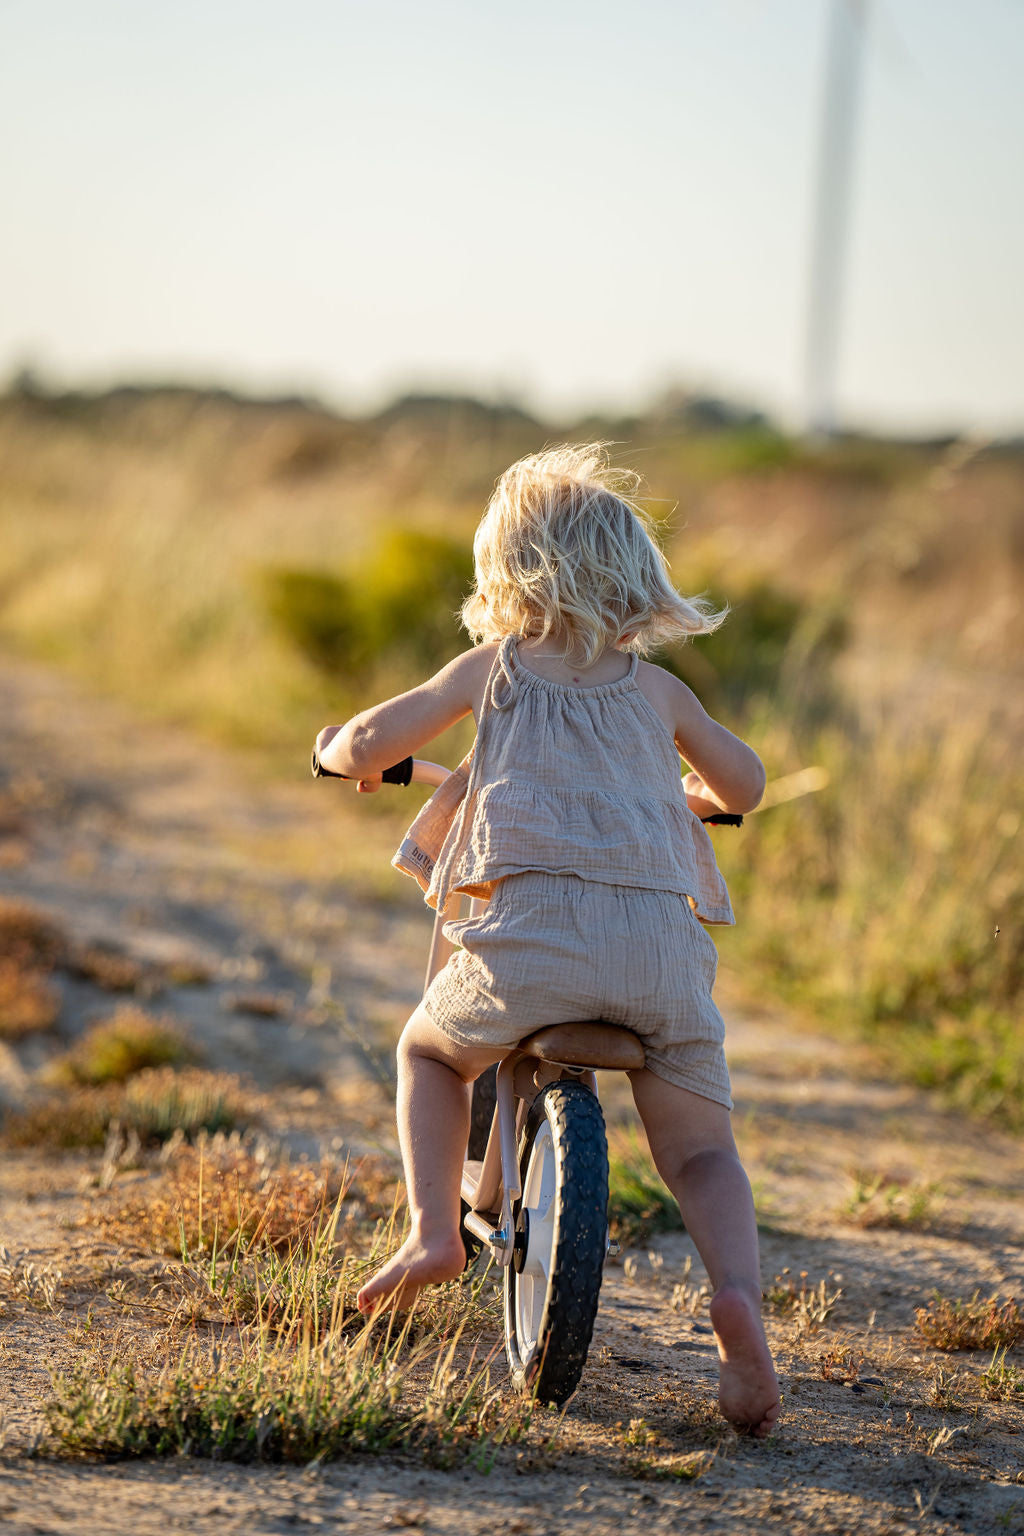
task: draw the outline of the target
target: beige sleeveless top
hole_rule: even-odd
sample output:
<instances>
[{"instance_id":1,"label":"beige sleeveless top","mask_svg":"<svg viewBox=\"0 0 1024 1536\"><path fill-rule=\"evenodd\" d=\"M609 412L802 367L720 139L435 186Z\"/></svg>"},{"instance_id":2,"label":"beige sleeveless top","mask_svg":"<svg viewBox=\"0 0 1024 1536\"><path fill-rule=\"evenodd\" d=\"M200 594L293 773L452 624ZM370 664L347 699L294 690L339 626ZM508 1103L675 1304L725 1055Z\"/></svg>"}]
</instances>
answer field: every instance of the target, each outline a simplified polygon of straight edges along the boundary
<instances>
[{"instance_id":1,"label":"beige sleeveless top","mask_svg":"<svg viewBox=\"0 0 1024 1536\"><path fill-rule=\"evenodd\" d=\"M527 670L518 659L514 636L500 644L487 684L473 752L434 795L412 825L392 863L418 880L429 906L443 908L455 892L488 898L496 882L508 875L530 871L575 875L589 881L670 891L687 897L699 918L710 923L733 923L731 902L706 829L688 807L682 787L679 755L669 730L636 683L637 659L633 655L628 675L619 681L586 688L547 681Z\"/></svg>"}]
</instances>

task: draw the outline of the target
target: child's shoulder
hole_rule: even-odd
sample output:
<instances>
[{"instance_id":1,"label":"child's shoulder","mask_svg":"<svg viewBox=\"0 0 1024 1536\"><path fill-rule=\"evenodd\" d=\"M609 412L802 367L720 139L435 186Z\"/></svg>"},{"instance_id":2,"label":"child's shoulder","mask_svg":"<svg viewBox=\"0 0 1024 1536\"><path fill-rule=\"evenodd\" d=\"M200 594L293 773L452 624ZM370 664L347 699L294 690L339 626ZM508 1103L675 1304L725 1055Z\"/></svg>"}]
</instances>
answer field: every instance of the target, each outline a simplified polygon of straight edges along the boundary
<instances>
[{"instance_id":1,"label":"child's shoulder","mask_svg":"<svg viewBox=\"0 0 1024 1536\"><path fill-rule=\"evenodd\" d=\"M643 660L638 662L637 683L645 693L655 694L666 699L678 700L693 697L692 690L677 676L662 666Z\"/></svg>"},{"instance_id":2,"label":"child's shoulder","mask_svg":"<svg viewBox=\"0 0 1024 1536\"><path fill-rule=\"evenodd\" d=\"M474 646L460 653L449 662L444 669L446 673L464 676L488 675L492 667L499 648L499 642L487 642Z\"/></svg>"},{"instance_id":3,"label":"child's shoulder","mask_svg":"<svg viewBox=\"0 0 1024 1536\"><path fill-rule=\"evenodd\" d=\"M700 706L693 692L683 681L663 667L642 660L638 666L636 682L639 689L674 736L680 727Z\"/></svg>"},{"instance_id":4,"label":"child's shoulder","mask_svg":"<svg viewBox=\"0 0 1024 1536\"><path fill-rule=\"evenodd\" d=\"M451 660L426 686L432 690L441 690L446 696L459 698L470 704L474 714L478 716L496 655L499 647L497 643L484 643L462 652Z\"/></svg>"}]
</instances>

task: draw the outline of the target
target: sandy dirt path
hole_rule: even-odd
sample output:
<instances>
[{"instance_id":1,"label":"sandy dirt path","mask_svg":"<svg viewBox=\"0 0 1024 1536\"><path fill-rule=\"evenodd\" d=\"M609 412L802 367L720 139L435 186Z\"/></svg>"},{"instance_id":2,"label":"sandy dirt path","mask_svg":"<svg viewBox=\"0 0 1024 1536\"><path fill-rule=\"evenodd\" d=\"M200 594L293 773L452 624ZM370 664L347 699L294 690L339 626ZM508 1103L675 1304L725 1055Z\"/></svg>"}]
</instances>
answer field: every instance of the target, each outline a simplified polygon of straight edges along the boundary
<instances>
[{"instance_id":1,"label":"sandy dirt path","mask_svg":"<svg viewBox=\"0 0 1024 1536\"><path fill-rule=\"evenodd\" d=\"M914 1311L935 1293L1024 1295L1024 1157L1020 1144L946 1114L914 1090L875 1080L869 1059L853 1047L793 1027L780 1011L743 1008L724 977L738 1137L759 1198L765 1282L784 1272L841 1293L820 1329L781 1311L768 1319L785 1395L784 1427L765 1445L721 1435L714 1426L714 1347L707 1321L671 1305L691 1245L683 1233L669 1234L609 1266L587 1372L565 1418L565 1448L555 1461L533 1453L500 1461L491 1473L434 1471L400 1458L356 1458L315 1470L228 1467L191 1460L103 1465L29 1457L52 1367L73 1363L84 1299L48 1311L7 1300L0 1318L0 1529L10 1532L291 1532L308 1528L490 1531L496 1523L524 1536L617 1531L626 1522L680 1532L1024 1532L1024 1395L991 1402L976 1386L987 1357L929 1352L913 1334ZM40 667L5 661L0 677L0 894L32 902L83 943L103 943L149 964L176 958L204 968L206 986L167 986L153 1006L183 1020L215 1066L245 1073L265 1096L274 1131L294 1154L394 1144L384 1073L388 1043L417 994L427 929L415 901L356 903L309 849L328 848L332 867L344 870L349 822L323 810L306 789L261 788L218 751L89 698ZM32 1151L1 1154L0 1241L17 1263L75 1273L89 1267L91 1237L72 1225L95 1170L84 1156L48 1159ZM0 1106L17 1105L48 1058L111 1003L92 983L64 977L60 1034L0 1048ZM921 1227L866 1230L841 1213L855 1188L875 1178L926 1194ZM692 1450L697 1422L716 1455L698 1480L676 1483L640 1475L626 1438L634 1420L644 1420L661 1451ZM260 1018L236 1007L247 989L280 998L278 1015ZM316 1006L326 976L348 1012L344 1027ZM621 1083L608 1084L608 1113L625 1112Z\"/></svg>"}]
</instances>

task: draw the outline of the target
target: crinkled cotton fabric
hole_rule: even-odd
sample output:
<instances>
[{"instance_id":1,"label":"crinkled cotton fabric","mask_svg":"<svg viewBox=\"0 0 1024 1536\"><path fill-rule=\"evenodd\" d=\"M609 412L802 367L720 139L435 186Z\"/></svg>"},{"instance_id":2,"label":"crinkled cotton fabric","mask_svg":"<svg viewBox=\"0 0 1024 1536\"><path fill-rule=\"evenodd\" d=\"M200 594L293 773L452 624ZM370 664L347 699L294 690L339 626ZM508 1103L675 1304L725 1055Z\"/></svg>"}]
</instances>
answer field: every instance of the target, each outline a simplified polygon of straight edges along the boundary
<instances>
[{"instance_id":1,"label":"crinkled cotton fabric","mask_svg":"<svg viewBox=\"0 0 1024 1536\"><path fill-rule=\"evenodd\" d=\"M735 918L707 831L687 806L681 780L679 755L670 733L637 684L635 655L626 678L609 684L581 688L552 682L529 672L517 658L514 636L501 642L488 682L474 750L431 799L409 829L393 863L419 881L429 905L444 910L454 893L489 898L499 880L526 871L573 875L588 881L671 892L687 898L701 921L729 925Z\"/></svg>"},{"instance_id":2,"label":"crinkled cotton fabric","mask_svg":"<svg viewBox=\"0 0 1024 1536\"><path fill-rule=\"evenodd\" d=\"M550 1024L598 1019L633 1029L644 1042L648 1069L667 1081L731 1108L730 1086L723 1046L725 1025L712 997L718 953L683 895L583 880L576 876L524 873L503 878L482 914L444 924L445 936L461 946L429 985L422 1004L433 1022L458 1045L512 1049L528 1033Z\"/></svg>"}]
</instances>

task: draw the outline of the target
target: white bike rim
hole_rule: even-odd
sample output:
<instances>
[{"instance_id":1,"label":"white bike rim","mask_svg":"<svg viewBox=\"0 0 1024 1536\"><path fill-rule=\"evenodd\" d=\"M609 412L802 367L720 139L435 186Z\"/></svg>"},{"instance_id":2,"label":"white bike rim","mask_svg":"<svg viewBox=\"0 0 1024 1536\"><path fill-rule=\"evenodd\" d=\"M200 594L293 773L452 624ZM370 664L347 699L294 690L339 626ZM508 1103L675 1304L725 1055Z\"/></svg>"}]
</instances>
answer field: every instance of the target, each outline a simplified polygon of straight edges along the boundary
<instances>
[{"instance_id":1,"label":"white bike rim","mask_svg":"<svg viewBox=\"0 0 1024 1536\"><path fill-rule=\"evenodd\" d=\"M545 1118L538 1127L523 1182L522 1209L526 1219L527 1242L522 1269L516 1276L514 1299L517 1342L523 1366L527 1365L536 1352L544 1313L554 1256L557 1209L557 1174L554 1143L550 1125Z\"/></svg>"}]
</instances>

